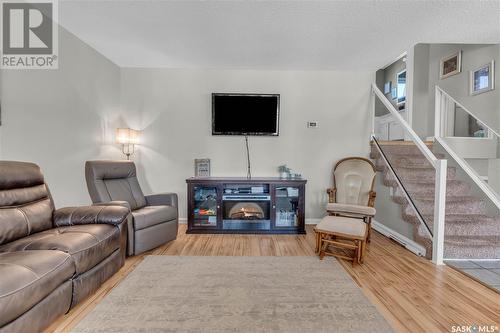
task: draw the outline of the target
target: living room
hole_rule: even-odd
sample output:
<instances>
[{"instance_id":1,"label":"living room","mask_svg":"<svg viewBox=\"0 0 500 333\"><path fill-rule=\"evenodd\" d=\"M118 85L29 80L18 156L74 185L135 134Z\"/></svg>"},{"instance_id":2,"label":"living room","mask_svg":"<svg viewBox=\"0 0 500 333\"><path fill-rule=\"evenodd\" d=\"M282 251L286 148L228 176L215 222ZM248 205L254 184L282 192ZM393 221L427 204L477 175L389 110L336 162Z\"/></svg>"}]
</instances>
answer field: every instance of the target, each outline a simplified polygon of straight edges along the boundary
<instances>
[{"instance_id":1,"label":"living room","mask_svg":"<svg viewBox=\"0 0 500 333\"><path fill-rule=\"evenodd\" d=\"M430 141L418 131L421 90L415 90L420 73L419 43L499 45L500 1L449 2L445 1L262 1L45 1L51 8L29 3L26 8L11 0L2 2L3 14L30 9L51 19L51 62L29 64L19 50L9 53L4 45L0 81L0 219L6 227L0 227L0 268L21 265L1 255L53 250L76 266L67 268L60 287L44 285L41 291L10 298L14 290L23 289L23 273L3 271L0 281L0 332L219 331L348 331L447 332L473 325L499 327L500 306L497 283L470 275L447 261L446 225L442 231L438 222L428 224L417 203L413 205L421 227L430 229L430 238L421 243L401 230L414 228L401 220L401 209L392 200L398 184L411 200L411 192L402 177L393 188L383 188L387 170L399 171L389 153L396 149L414 149L425 156ZM391 141L374 139L377 71L403 59L407 69L404 85L406 108L402 137ZM99 239L114 239L98 259L75 258L74 240L68 238L60 248L49 241L39 248L31 238L41 233L70 234L75 226ZM225 119L226 130L217 131L217 98L256 104L272 98L274 105L266 111L275 127L245 128L260 111L249 106ZM234 198L265 208L248 218L231 218ZM134 212L152 206L168 206L158 224L148 221L148 211ZM354 172L362 184L351 182L344 203L341 177ZM344 223L362 228L360 234L349 238L335 224ZM445 208L436 198L433 221L446 220ZM42 44L48 36L32 24L28 44L37 37ZM363 207L346 212L352 196L359 197ZM480 257L498 271L498 257ZM37 231L40 211L51 215ZM24 208L45 201L48 205L31 212ZM493 87L476 98L499 96ZM196 190L201 186L215 189L211 196ZM13 44L16 36L3 33L2 38ZM465 74L468 54L464 45L462 53ZM211 216L196 220L201 208ZM434 86L427 86L427 94L434 94ZM405 126L418 132L414 138ZM343 248L334 252L337 240ZM321 223L334 223L321 229Z\"/></svg>"}]
</instances>

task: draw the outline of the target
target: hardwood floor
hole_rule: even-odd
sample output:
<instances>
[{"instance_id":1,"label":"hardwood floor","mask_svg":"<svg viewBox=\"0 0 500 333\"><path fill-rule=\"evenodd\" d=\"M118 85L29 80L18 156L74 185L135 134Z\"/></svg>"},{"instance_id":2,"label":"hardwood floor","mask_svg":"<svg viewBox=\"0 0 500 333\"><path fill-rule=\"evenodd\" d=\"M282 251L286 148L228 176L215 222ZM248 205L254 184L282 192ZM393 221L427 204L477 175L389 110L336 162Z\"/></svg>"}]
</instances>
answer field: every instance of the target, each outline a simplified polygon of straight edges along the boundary
<instances>
[{"instance_id":1,"label":"hardwood floor","mask_svg":"<svg viewBox=\"0 0 500 333\"><path fill-rule=\"evenodd\" d=\"M491 325L500 327L500 294L486 287L449 267L437 267L425 259L417 256L382 235L374 232L367 250L367 256L363 265L352 267L350 263L341 260L342 265L362 289L364 293L385 317L397 332L451 332L453 325ZM54 323L46 332L68 332L108 294L119 282L123 280L146 255L217 256L314 256L314 237L311 226L307 227L307 235L185 235L186 226L181 224L178 239L143 255L128 258L124 267L101 287L97 292Z\"/></svg>"}]
</instances>

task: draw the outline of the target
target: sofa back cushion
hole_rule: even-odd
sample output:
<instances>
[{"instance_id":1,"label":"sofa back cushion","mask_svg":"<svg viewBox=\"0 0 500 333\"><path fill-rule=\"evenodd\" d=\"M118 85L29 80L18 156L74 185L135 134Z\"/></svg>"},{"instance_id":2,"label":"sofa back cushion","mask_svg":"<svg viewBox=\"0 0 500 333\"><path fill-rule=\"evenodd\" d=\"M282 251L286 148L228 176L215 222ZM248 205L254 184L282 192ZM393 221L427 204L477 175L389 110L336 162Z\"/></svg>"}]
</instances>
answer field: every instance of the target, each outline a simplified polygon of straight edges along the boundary
<instances>
[{"instance_id":1,"label":"sofa back cushion","mask_svg":"<svg viewBox=\"0 0 500 333\"><path fill-rule=\"evenodd\" d=\"M137 179L136 168L135 164L131 161L86 161L85 170L87 185L91 199L94 203L100 203L112 201L127 201L130 205L131 209L135 210L146 206L146 200Z\"/></svg>"},{"instance_id":2,"label":"sofa back cushion","mask_svg":"<svg viewBox=\"0 0 500 333\"><path fill-rule=\"evenodd\" d=\"M23 162L7 161L0 161L0 245L7 243L34 233L46 230L52 228L52 216L54 209L54 205L51 196L40 169L36 164Z\"/></svg>"}]
</instances>

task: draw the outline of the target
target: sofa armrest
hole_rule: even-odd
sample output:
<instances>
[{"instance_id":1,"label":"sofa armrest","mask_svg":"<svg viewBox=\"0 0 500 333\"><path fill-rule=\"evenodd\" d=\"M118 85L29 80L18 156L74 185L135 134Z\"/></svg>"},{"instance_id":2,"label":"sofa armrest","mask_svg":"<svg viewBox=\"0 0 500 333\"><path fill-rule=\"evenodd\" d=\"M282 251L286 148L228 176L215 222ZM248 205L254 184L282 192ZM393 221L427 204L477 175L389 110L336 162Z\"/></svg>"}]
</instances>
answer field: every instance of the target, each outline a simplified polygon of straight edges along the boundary
<instances>
[{"instance_id":1,"label":"sofa armrest","mask_svg":"<svg viewBox=\"0 0 500 333\"><path fill-rule=\"evenodd\" d=\"M178 207L178 197L176 193L160 193L162 194L157 194L149 195L145 196L146 200L148 206L167 205L175 207Z\"/></svg>"},{"instance_id":2,"label":"sofa armrest","mask_svg":"<svg viewBox=\"0 0 500 333\"><path fill-rule=\"evenodd\" d=\"M94 203L93 206L121 206L131 210L130 204L126 201L110 201L108 202Z\"/></svg>"},{"instance_id":3,"label":"sofa armrest","mask_svg":"<svg viewBox=\"0 0 500 333\"><path fill-rule=\"evenodd\" d=\"M376 213L376 209L372 207L366 206L348 204L332 203L328 203L327 206L327 212L332 213L343 213L361 215L359 216L373 217Z\"/></svg>"},{"instance_id":4,"label":"sofa armrest","mask_svg":"<svg viewBox=\"0 0 500 333\"><path fill-rule=\"evenodd\" d=\"M127 229L127 255L134 255L135 231L135 222L131 213L128 218ZM94 203L93 206L108 206L123 207L131 211L130 203L126 201L120 201L116 200L118 201L113 201L97 203Z\"/></svg>"},{"instance_id":5,"label":"sofa armrest","mask_svg":"<svg viewBox=\"0 0 500 333\"><path fill-rule=\"evenodd\" d=\"M75 225L96 224L108 224L117 226L126 221L130 214L130 210L124 207L116 206L85 206L81 207L68 207L59 209L54 212L53 217L54 225L58 227Z\"/></svg>"}]
</instances>

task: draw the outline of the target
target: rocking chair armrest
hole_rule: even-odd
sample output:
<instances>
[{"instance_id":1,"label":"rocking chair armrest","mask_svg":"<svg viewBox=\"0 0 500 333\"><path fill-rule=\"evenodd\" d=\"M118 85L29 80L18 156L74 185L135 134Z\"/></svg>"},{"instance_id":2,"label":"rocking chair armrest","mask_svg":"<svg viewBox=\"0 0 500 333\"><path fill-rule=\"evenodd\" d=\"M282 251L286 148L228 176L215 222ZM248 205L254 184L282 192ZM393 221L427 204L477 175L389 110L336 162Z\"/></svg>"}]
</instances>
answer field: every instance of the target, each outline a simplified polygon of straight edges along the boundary
<instances>
[{"instance_id":1,"label":"rocking chair armrest","mask_svg":"<svg viewBox=\"0 0 500 333\"><path fill-rule=\"evenodd\" d=\"M376 196L376 192L374 191L370 191L369 193L369 197L368 206L370 207L374 207L375 203Z\"/></svg>"},{"instance_id":2,"label":"rocking chair armrest","mask_svg":"<svg viewBox=\"0 0 500 333\"><path fill-rule=\"evenodd\" d=\"M349 204L333 203L328 203L326 209L329 214L339 214L341 215L346 214L355 215L363 217L373 217L376 213L375 208L367 206Z\"/></svg>"},{"instance_id":3,"label":"rocking chair armrest","mask_svg":"<svg viewBox=\"0 0 500 333\"><path fill-rule=\"evenodd\" d=\"M337 189L335 188L329 188L328 190L327 188L327 193L329 197L329 201L327 202L331 203L334 203L336 200L336 193Z\"/></svg>"}]
</instances>

